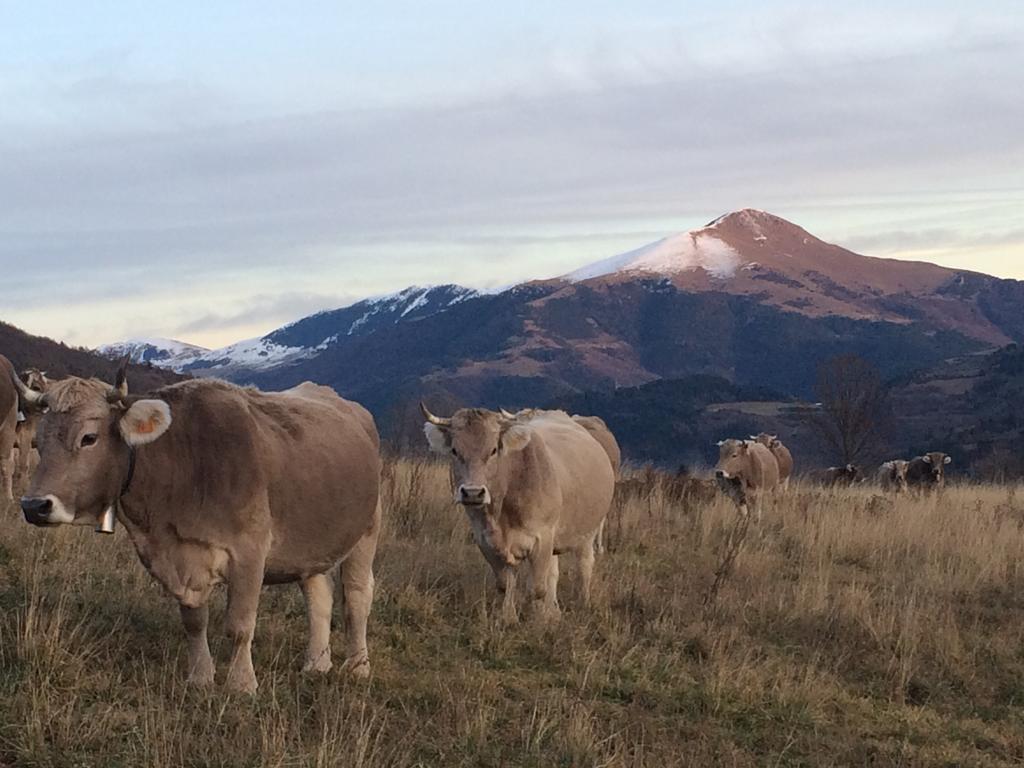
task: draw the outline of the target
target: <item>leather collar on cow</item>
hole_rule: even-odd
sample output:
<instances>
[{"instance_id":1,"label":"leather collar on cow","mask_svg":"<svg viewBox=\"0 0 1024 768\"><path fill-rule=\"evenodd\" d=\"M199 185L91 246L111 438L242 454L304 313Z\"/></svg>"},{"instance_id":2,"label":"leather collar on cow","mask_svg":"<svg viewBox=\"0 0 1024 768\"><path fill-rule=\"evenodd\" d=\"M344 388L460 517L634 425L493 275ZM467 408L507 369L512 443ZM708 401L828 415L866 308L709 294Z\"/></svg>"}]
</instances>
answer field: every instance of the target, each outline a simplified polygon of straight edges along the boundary
<instances>
[{"instance_id":1,"label":"leather collar on cow","mask_svg":"<svg viewBox=\"0 0 1024 768\"><path fill-rule=\"evenodd\" d=\"M136 464L136 448L133 446L129 446L129 457L128 470L119 495L119 501L128 491L134 476Z\"/></svg>"}]
</instances>

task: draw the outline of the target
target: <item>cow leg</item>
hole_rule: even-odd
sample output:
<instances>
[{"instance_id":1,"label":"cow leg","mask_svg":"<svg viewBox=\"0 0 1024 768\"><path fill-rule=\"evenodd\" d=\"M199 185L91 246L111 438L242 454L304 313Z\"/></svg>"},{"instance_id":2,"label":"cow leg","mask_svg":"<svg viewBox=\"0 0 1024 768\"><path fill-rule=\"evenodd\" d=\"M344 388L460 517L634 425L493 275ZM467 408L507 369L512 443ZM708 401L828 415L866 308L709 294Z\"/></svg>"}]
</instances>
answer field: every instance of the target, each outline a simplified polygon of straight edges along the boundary
<instances>
[{"instance_id":1,"label":"cow leg","mask_svg":"<svg viewBox=\"0 0 1024 768\"><path fill-rule=\"evenodd\" d=\"M370 663L366 638L368 617L371 609L374 590L374 578L372 570L380 526L380 505L378 505L373 526L362 538L341 566L341 573L345 604L346 628L346 657L344 668L355 677L368 678L370 673Z\"/></svg>"},{"instance_id":2,"label":"cow leg","mask_svg":"<svg viewBox=\"0 0 1024 768\"><path fill-rule=\"evenodd\" d=\"M495 569L496 585L498 593L502 596L501 617L502 622L506 624L515 624L518 620L518 614L516 604L516 573L513 567L506 565Z\"/></svg>"},{"instance_id":3,"label":"cow leg","mask_svg":"<svg viewBox=\"0 0 1024 768\"><path fill-rule=\"evenodd\" d=\"M598 554L604 554L605 550L604 537L605 519L602 520L599 525L593 547L594 551Z\"/></svg>"},{"instance_id":4,"label":"cow leg","mask_svg":"<svg viewBox=\"0 0 1024 768\"><path fill-rule=\"evenodd\" d=\"M194 685L205 686L213 683L215 675L215 664L209 649L207 634L209 615L208 604L197 607L191 607L180 604L180 614L187 638L188 648L188 671L187 682Z\"/></svg>"},{"instance_id":5,"label":"cow leg","mask_svg":"<svg viewBox=\"0 0 1024 768\"><path fill-rule=\"evenodd\" d=\"M332 668L330 641L330 635L333 600L333 583L327 574L317 574L301 581L307 608L309 634L306 659L303 669L304 672L327 672Z\"/></svg>"},{"instance_id":6,"label":"cow leg","mask_svg":"<svg viewBox=\"0 0 1024 768\"><path fill-rule=\"evenodd\" d=\"M13 501L13 484L14 462L13 450L15 441L13 434L9 435L4 434L4 430L0 430L0 487L0 491L3 495L3 499L9 501Z\"/></svg>"},{"instance_id":7,"label":"cow leg","mask_svg":"<svg viewBox=\"0 0 1024 768\"><path fill-rule=\"evenodd\" d=\"M589 605L590 601L591 586L595 561L594 547L590 546L584 546L578 552L578 559L580 572L581 584L582 601L585 606ZM556 561L556 571L557 569L557 559Z\"/></svg>"},{"instance_id":8,"label":"cow leg","mask_svg":"<svg viewBox=\"0 0 1024 768\"><path fill-rule=\"evenodd\" d=\"M264 569L264 558L254 561L232 562L229 569L228 586L228 602L226 618L226 631L233 644L233 653L226 680L228 689L254 694L258 686L253 666L251 650L255 627Z\"/></svg>"},{"instance_id":9,"label":"cow leg","mask_svg":"<svg viewBox=\"0 0 1024 768\"><path fill-rule=\"evenodd\" d=\"M540 538L530 556L531 573L535 603L542 601L542 608L545 618L557 617L560 613L557 601L558 566L557 559L553 552L553 537L550 533Z\"/></svg>"}]
</instances>

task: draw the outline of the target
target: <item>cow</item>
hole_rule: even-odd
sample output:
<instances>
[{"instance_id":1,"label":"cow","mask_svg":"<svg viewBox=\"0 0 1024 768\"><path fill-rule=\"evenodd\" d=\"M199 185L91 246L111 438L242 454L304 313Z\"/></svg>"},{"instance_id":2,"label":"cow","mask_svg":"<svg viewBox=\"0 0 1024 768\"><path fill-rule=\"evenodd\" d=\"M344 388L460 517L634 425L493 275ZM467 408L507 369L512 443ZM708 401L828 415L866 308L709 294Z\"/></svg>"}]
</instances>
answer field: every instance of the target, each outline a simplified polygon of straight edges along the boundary
<instances>
[{"instance_id":1,"label":"cow","mask_svg":"<svg viewBox=\"0 0 1024 768\"><path fill-rule=\"evenodd\" d=\"M554 618L560 613L557 597L558 555L573 551L579 561L583 602L588 604L595 557L594 540L611 504L616 480L603 447L578 423L562 411L542 411L525 420L478 408L459 409L449 418L436 417L421 402L426 440L433 451L448 456L452 467L455 502L465 509L477 545L495 574L498 593L503 594L502 615L505 621L516 620L515 587L517 566L526 561L532 578L533 597L543 617Z\"/></svg>"},{"instance_id":2,"label":"cow","mask_svg":"<svg viewBox=\"0 0 1024 768\"><path fill-rule=\"evenodd\" d=\"M949 455L941 452L930 452L910 460L906 473L906 481L909 488L913 488L925 492L943 489L945 482L945 466L951 463L952 459Z\"/></svg>"},{"instance_id":3,"label":"cow","mask_svg":"<svg viewBox=\"0 0 1024 768\"><path fill-rule=\"evenodd\" d=\"M890 460L882 464L876 474L876 478L883 491L891 491L898 495L908 490L907 479L907 470L910 462L903 460Z\"/></svg>"},{"instance_id":4,"label":"cow","mask_svg":"<svg viewBox=\"0 0 1024 768\"><path fill-rule=\"evenodd\" d=\"M15 464L15 474L23 484L27 482L37 458L35 454L35 438L41 411L27 403L21 403L21 410L16 431L16 446L18 458ZM20 377L28 389L40 393L45 391L49 383L46 373L35 368L31 368L21 372Z\"/></svg>"},{"instance_id":5,"label":"cow","mask_svg":"<svg viewBox=\"0 0 1024 768\"><path fill-rule=\"evenodd\" d=\"M14 451L19 413L19 401L18 390L14 383L17 378L14 367L6 357L0 354L0 500L13 501Z\"/></svg>"},{"instance_id":6,"label":"cow","mask_svg":"<svg viewBox=\"0 0 1024 768\"><path fill-rule=\"evenodd\" d=\"M748 504L752 496L756 501L758 523L762 519L763 494L774 490L779 484L779 467L776 458L766 446L756 441L729 439L718 442L720 453L715 475L717 486L735 502L744 515L749 513Z\"/></svg>"},{"instance_id":7,"label":"cow","mask_svg":"<svg viewBox=\"0 0 1024 768\"><path fill-rule=\"evenodd\" d=\"M586 416L574 414L570 417L585 429L603 448L611 464L616 481L619 480L621 468L621 450L616 439L604 420L596 416ZM507 419L528 420L539 414L548 412L540 409L531 408L512 413L500 408L501 415ZM605 551L604 538L606 518L601 521L595 541L595 552L602 555Z\"/></svg>"},{"instance_id":8,"label":"cow","mask_svg":"<svg viewBox=\"0 0 1024 768\"><path fill-rule=\"evenodd\" d=\"M614 476L617 482L620 475L621 465L621 450L616 439L604 420L596 416L583 416L574 414L572 418L575 422L583 426L600 445L604 450L612 466ZM595 552L602 555L605 550L604 534L606 518L601 520L595 541Z\"/></svg>"},{"instance_id":9,"label":"cow","mask_svg":"<svg viewBox=\"0 0 1024 768\"><path fill-rule=\"evenodd\" d=\"M817 471L812 475L812 479L822 485L829 487L845 487L850 486L861 480L863 476L860 468L856 464L849 463L844 466L835 466L822 470Z\"/></svg>"},{"instance_id":10,"label":"cow","mask_svg":"<svg viewBox=\"0 0 1024 768\"><path fill-rule=\"evenodd\" d=\"M369 675L366 627L374 586L372 567L380 525L379 491L381 466L378 435L370 413L327 388L306 382L283 393L266 393L213 379L189 380L160 388L147 397L128 397L125 359L113 388L99 380L73 377L52 383L46 393L35 393L15 378L23 399L49 408L40 420L37 438L41 461L20 504L27 522L40 526L97 524L113 513L127 531L144 567L178 601L188 644L188 681L202 686L214 682L215 666L207 643L208 599L218 582L228 585L226 629L234 650L225 681L229 689L252 693L258 687L250 653L262 584L300 583L308 610L309 636L304 671L325 673L331 666L329 637L333 597L331 570L340 562L347 628L345 668L357 676Z\"/></svg>"},{"instance_id":11,"label":"cow","mask_svg":"<svg viewBox=\"0 0 1024 768\"><path fill-rule=\"evenodd\" d=\"M793 457L789 450L776 435L770 435L765 432L749 438L760 443L769 449L775 457L779 468L779 487L784 490L788 489L794 465Z\"/></svg>"}]
</instances>

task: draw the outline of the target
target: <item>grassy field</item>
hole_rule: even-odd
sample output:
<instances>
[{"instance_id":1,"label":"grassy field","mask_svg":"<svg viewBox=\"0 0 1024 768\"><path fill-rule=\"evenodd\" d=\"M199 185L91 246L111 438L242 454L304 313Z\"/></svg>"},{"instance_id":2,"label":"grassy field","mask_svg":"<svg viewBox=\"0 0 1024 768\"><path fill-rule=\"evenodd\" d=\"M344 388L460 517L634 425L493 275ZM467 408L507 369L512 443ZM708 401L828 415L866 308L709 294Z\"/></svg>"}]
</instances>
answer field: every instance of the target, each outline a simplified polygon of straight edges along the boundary
<instances>
[{"instance_id":1,"label":"grassy field","mask_svg":"<svg viewBox=\"0 0 1024 768\"><path fill-rule=\"evenodd\" d=\"M0 766L313 766L1020 765L1024 760L1024 497L1008 487L950 487L941 498L893 501L869 489L830 491L798 487L769 504L762 525L751 525L732 569L720 581L717 598L705 605L737 515L723 500L708 506L670 505L660 491L617 507L609 523L610 552L598 560L593 607L579 608L572 562L563 568L563 619L545 628L530 619L506 629L496 621L490 575L449 495L447 469L434 464L404 461L389 465L386 480L386 529L377 559L378 590L369 631L373 673L369 682L348 681L339 670L318 678L300 673L305 637L304 608L297 587L265 589L254 648L261 688L254 698L184 686L185 645L176 607L141 567L123 531L105 538L84 530L41 531L25 525L14 508L3 511L0 533ZM219 633L223 596L215 604L211 638L222 672L228 646ZM336 660L343 644L340 630L333 636Z\"/></svg>"}]
</instances>

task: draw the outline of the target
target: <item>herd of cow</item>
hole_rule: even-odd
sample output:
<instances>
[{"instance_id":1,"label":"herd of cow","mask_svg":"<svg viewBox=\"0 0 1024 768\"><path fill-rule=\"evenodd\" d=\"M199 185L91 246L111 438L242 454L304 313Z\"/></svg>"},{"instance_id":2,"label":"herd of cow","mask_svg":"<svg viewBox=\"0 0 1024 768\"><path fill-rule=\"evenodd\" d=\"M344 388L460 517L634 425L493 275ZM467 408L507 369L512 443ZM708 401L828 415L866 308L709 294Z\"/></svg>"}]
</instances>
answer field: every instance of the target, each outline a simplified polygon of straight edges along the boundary
<instances>
[{"instance_id":1,"label":"herd of cow","mask_svg":"<svg viewBox=\"0 0 1024 768\"><path fill-rule=\"evenodd\" d=\"M7 500L12 500L15 474L26 488L20 502L26 521L38 526L89 525L109 534L118 521L126 530L145 568L178 601L188 644L188 679L195 684L212 684L215 670L207 639L208 600L216 584L228 586L226 629L233 648L226 681L229 688L252 692L257 686L250 652L263 584L298 582L306 599L309 635L304 670L324 672L332 667L329 636L335 583L330 574L339 566L346 616L345 669L360 677L370 674L366 630L374 589L373 565L381 523L379 437L370 412L327 388L307 382L285 392L268 393L212 379L189 380L162 388L145 397L129 395L125 360L113 386L98 380L73 377L51 382L37 370L18 375L8 360L0 354L0 471ZM516 620L516 578L522 564L539 615L546 620L558 615L559 555L573 553L579 565L582 601L588 602L596 554L601 554L603 525L616 493L629 488L629 481L618 483L621 457L615 438L601 419L532 408L516 412L463 409L444 419L422 407L427 443L450 461L454 501L465 509L476 544L494 573L506 622ZM714 481L694 481L703 492L723 491L746 515L748 502L789 483L794 459L777 437L763 434L750 440L723 440ZM941 485L948 456L932 453L910 462L888 462L879 478L895 491L924 482ZM847 483L848 467L829 481Z\"/></svg>"}]
</instances>

